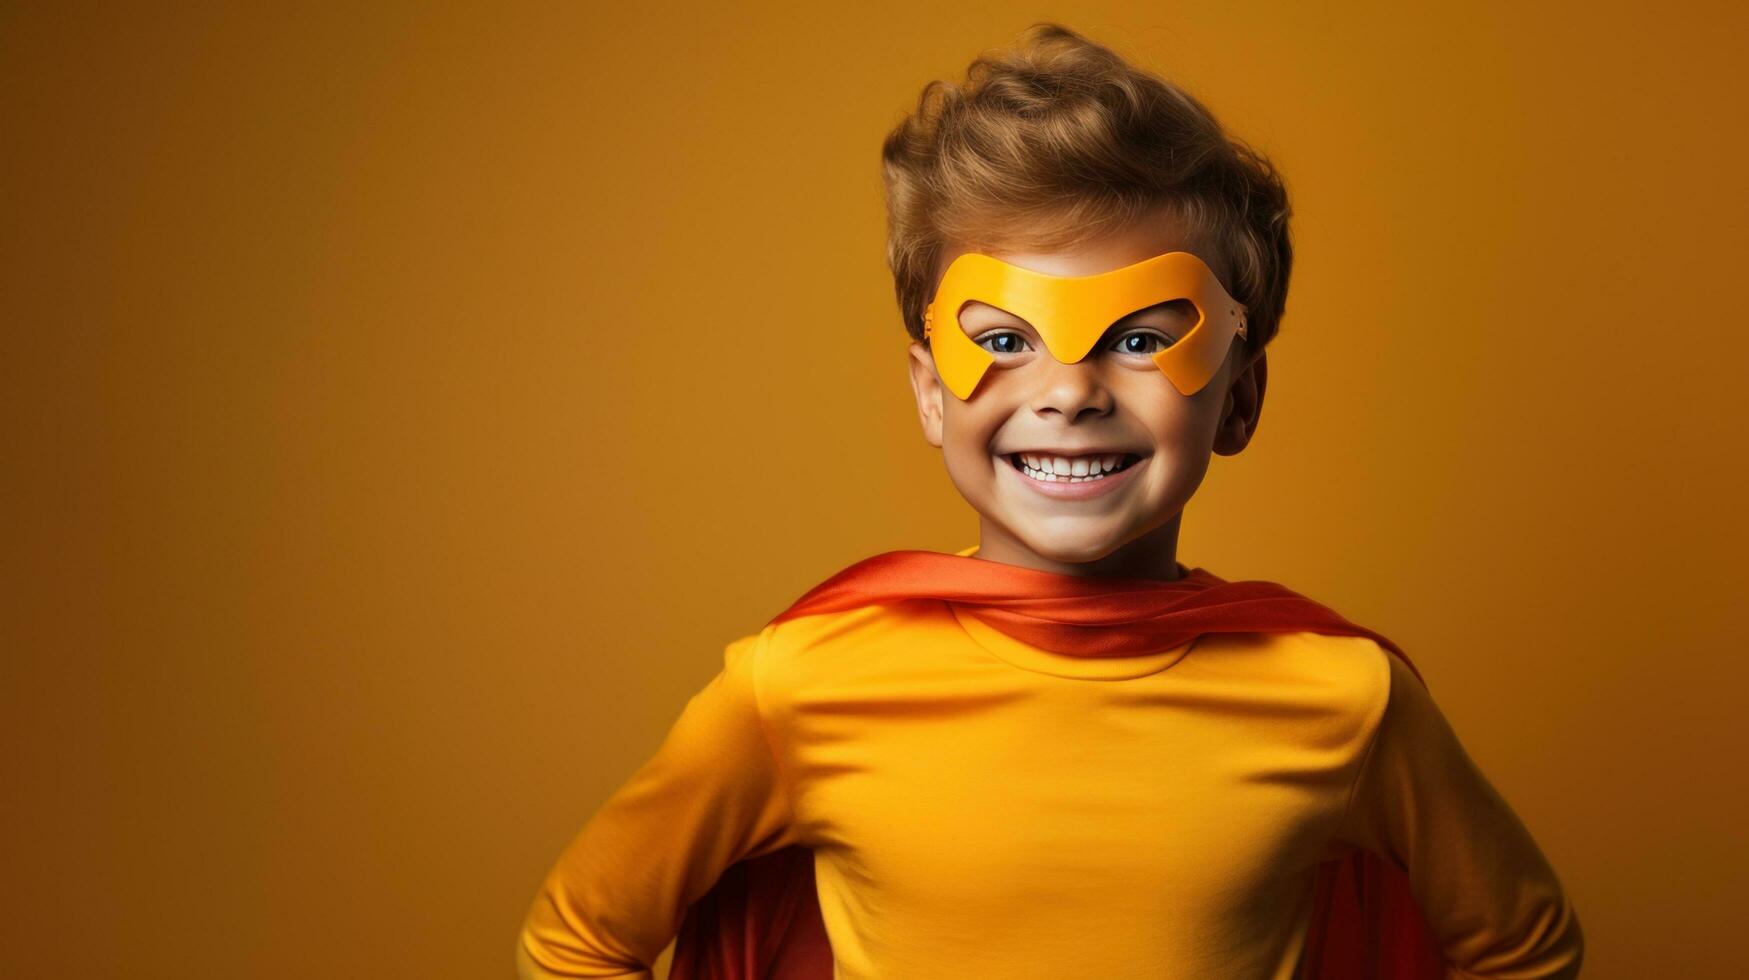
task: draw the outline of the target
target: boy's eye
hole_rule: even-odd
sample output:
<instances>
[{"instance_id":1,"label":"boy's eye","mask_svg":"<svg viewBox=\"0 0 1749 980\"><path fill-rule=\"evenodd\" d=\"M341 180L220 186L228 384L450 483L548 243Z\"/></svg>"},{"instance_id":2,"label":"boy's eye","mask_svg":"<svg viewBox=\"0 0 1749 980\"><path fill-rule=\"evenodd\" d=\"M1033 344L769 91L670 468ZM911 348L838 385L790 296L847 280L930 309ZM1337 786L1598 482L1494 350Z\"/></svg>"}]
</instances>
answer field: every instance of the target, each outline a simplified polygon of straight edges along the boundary
<instances>
[{"instance_id":1,"label":"boy's eye","mask_svg":"<svg viewBox=\"0 0 1749 980\"><path fill-rule=\"evenodd\" d=\"M1136 330L1122 336L1114 343L1114 348L1122 353L1137 354L1152 354L1169 347L1177 341L1164 334L1149 330Z\"/></svg>"},{"instance_id":2,"label":"boy's eye","mask_svg":"<svg viewBox=\"0 0 1749 980\"><path fill-rule=\"evenodd\" d=\"M1177 342L1174 338L1153 330L1141 329L1129 332L1114 342L1113 349L1123 353L1142 355L1153 354ZM1019 353L1029 348L1023 335L1013 331L993 331L977 339L976 344L993 353Z\"/></svg>"},{"instance_id":3,"label":"boy's eye","mask_svg":"<svg viewBox=\"0 0 1749 980\"><path fill-rule=\"evenodd\" d=\"M1021 334L1011 331L996 331L980 337L976 342L979 346L996 353L1019 353L1025 349L1025 339Z\"/></svg>"}]
</instances>

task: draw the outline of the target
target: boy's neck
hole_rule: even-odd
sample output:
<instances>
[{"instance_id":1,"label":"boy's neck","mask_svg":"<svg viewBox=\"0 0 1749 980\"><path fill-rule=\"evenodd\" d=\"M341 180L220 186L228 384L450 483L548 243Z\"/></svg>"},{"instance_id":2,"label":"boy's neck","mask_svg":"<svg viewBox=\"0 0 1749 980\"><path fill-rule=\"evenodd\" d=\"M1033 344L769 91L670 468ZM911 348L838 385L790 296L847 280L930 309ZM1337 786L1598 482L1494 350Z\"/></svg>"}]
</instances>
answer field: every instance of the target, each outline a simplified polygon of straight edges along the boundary
<instances>
[{"instance_id":1,"label":"boy's neck","mask_svg":"<svg viewBox=\"0 0 1749 980\"><path fill-rule=\"evenodd\" d=\"M1060 562L1038 554L1004 528L981 519L979 545L974 557L1066 575L1085 577L1146 579L1174 581L1180 578L1176 549L1182 511L1158 528L1126 544L1102 558L1087 562Z\"/></svg>"}]
</instances>

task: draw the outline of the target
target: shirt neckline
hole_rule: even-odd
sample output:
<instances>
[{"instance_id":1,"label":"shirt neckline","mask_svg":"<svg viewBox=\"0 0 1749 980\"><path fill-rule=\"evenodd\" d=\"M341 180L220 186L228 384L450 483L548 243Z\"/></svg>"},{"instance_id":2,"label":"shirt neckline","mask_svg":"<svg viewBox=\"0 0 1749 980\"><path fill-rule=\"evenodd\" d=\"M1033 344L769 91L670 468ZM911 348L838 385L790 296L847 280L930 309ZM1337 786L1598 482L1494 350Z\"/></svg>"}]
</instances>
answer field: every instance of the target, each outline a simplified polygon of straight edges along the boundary
<instances>
[{"instance_id":1,"label":"shirt neckline","mask_svg":"<svg viewBox=\"0 0 1749 980\"><path fill-rule=\"evenodd\" d=\"M1014 638L979 619L962 604L943 600L956 621L972 641L998 659L1020 669L1069 679L1112 680L1131 679L1160 672L1174 665L1189 653L1196 641L1192 640L1178 646L1144 654L1102 657L1081 657L1056 652L1031 645Z\"/></svg>"},{"instance_id":2,"label":"shirt neckline","mask_svg":"<svg viewBox=\"0 0 1749 980\"><path fill-rule=\"evenodd\" d=\"M1104 657L1082 657L1057 652L1023 642L982 621L965 604L943 600L956 621L972 641L998 659L1020 669L1070 679L1112 680L1131 679L1157 673L1171 667L1189 653L1196 640L1150 653ZM961 557L972 557L978 549L976 545L956 552Z\"/></svg>"}]
</instances>

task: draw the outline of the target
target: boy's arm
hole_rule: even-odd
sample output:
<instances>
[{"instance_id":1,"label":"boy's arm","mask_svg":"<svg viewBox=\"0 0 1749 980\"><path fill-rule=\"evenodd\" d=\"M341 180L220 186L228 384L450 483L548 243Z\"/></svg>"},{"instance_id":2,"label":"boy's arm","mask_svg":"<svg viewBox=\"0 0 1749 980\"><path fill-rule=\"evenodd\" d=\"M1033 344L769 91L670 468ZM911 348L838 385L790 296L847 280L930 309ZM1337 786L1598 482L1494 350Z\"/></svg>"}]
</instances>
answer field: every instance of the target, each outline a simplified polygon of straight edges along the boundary
<instances>
[{"instance_id":1,"label":"boy's arm","mask_svg":"<svg viewBox=\"0 0 1749 980\"><path fill-rule=\"evenodd\" d=\"M723 670L689 701L656 752L590 818L550 870L522 926L517 954L518 977L628 977L649 980L652 964L677 933L687 908L710 888L728 865L796 843L790 798L766 735L755 690L755 675L769 629L727 645Z\"/></svg>"},{"instance_id":2,"label":"boy's arm","mask_svg":"<svg viewBox=\"0 0 1749 980\"><path fill-rule=\"evenodd\" d=\"M1400 658L1385 650L1390 672L1388 700L1360 768L1340 834L1343 840L1379 853L1407 871L1415 901L1457 977L1565 978L1578 976L1584 946L1577 916L1556 875L1526 827L1472 761L1423 684Z\"/></svg>"}]
</instances>

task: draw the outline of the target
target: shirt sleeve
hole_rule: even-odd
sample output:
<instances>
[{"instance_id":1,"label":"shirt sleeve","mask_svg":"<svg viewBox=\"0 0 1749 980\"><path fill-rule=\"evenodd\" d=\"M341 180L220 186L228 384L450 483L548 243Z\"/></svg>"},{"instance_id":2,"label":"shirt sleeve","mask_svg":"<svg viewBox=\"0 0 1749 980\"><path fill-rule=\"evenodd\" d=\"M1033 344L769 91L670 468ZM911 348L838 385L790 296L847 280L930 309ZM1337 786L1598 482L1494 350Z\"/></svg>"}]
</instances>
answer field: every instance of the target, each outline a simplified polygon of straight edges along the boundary
<instances>
[{"instance_id":1,"label":"shirt sleeve","mask_svg":"<svg viewBox=\"0 0 1749 980\"><path fill-rule=\"evenodd\" d=\"M1398 656L1384 650L1390 673L1386 706L1360 766L1340 835L1344 841L1376 852L1407 872L1412 893L1427 925L1457 977L1566 978L1578 976L1584 946L1577 916L1553 869L1522 822L1471 759L1422 682Z\"/></svg>"},{"instance_id":2,"label":"shirt sleeve","mask_svg":"<svg viewBox=\"0 0 1749 980\"><path fill-rule=\"evenodd\" d=\"M760 655L771 630L728 644L722 671L690 699L654 754L589 819L549 871L518 937L517 966L520 977L652 977L651 966L678 932L684 913L734 863L796 843L792 805L761 715L756 687Z\"/></svg>"}]
</instances>

